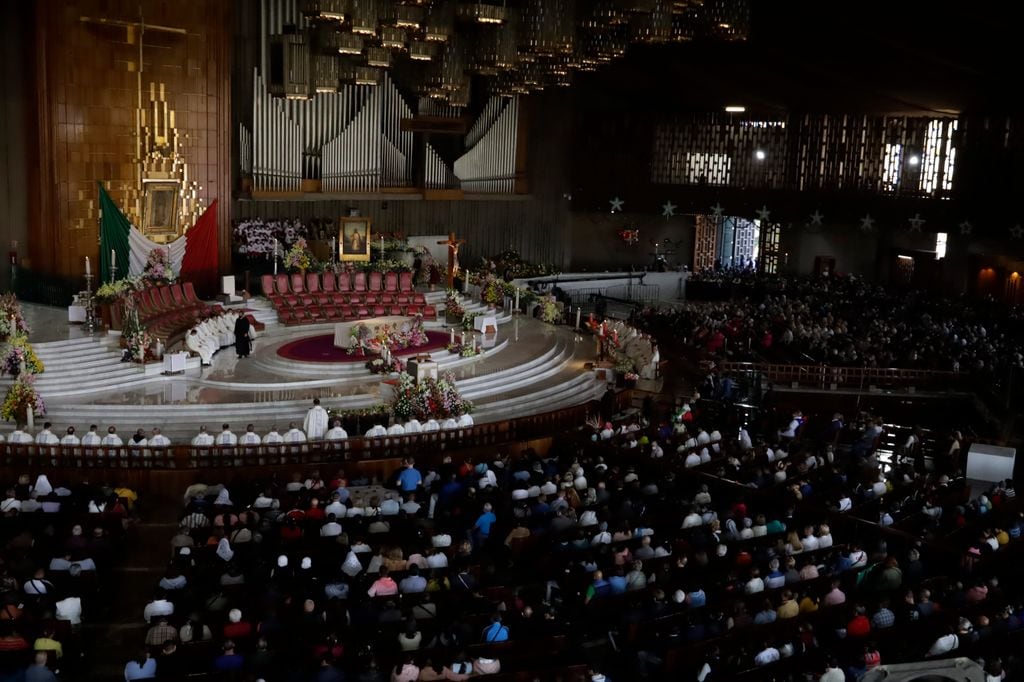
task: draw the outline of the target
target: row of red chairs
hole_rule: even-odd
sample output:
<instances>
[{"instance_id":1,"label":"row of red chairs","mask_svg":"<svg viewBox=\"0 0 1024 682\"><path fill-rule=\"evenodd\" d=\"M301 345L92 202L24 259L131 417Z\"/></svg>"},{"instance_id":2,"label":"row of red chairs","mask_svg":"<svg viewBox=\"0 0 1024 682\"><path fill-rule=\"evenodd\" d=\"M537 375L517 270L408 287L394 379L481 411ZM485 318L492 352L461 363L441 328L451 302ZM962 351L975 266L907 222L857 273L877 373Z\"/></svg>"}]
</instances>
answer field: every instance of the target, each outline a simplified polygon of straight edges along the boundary
<instances>
[{"instance_id":1,"label":"row of red chairs","mask_svg":"<svg viewBox=\"0 0 1024 682\"><path fill-rule=\"evenodd\" d=\"M287 325L327 321L336 321L395 315L423 315L425 319L436 319L436 307L427 304L422 293L414 292L412 285L412 273L331 273L262 275L263 294L270 300L282 322Z\"/></svg>"},{"instance_id":2,"label":"row of red chairs","mask_svg":"<svg viewBox=\"0 0 1024 682\"><path fill-rule=\"evenodd\" d=\"M211 314L222 312L222 308L218 306L209 307L199 300L191 282L149 288L132 294L139 319L156 338L166 339L169 346L175 337L184 333L200 319Z\"/></svg>"}]
</instances>

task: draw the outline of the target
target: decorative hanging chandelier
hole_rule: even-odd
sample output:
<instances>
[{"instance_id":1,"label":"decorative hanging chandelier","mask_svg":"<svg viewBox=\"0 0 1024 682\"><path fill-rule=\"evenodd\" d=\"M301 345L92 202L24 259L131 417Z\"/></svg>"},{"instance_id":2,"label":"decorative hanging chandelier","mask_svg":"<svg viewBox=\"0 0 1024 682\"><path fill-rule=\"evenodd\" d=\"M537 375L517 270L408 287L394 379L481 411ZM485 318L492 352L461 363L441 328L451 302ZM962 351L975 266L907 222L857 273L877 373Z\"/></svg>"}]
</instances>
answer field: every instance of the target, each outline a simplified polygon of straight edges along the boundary
<instances>
[{"instance_id":1,"label":"decorative hanging chandelier","mask_svg":"<svg viewBox=\"0 0 1024 682\"><path fill-rule=\"evenodd\" d=\"M658 44L702 39L745 40L749 28L749 0L303 0L301 24L286 26L284 34L269 35L272 70L268 87L272 95L304 100L321 93L337 91L342 84L377 85L383 72L401 62L413 64L401 74L414 79L417 92L456 107L469 106L472 83L494 94L508 96L570 85L575 71L592 71L623 56L631 44Z\"/></svg>"}]
</instances>

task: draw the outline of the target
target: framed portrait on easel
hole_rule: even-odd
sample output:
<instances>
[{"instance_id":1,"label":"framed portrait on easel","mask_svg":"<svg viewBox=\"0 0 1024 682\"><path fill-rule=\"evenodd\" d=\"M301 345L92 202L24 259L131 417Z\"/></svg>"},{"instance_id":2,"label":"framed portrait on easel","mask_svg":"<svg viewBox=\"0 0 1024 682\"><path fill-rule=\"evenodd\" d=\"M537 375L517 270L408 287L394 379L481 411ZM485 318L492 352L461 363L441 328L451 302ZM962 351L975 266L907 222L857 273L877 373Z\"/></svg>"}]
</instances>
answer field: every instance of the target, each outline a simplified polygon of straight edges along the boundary
<instances>
[{"instance_id":1,"label":"framed portrait on easel","mask_svg":"<svg viewBox=\"0 0 1024 682\"><path fill-rule=\"evenodd\" d=\"M340 217L339 221L338 242L338 260L343 261L370 261L371 219L364 217Z\"/></svg>"}]
</instances>

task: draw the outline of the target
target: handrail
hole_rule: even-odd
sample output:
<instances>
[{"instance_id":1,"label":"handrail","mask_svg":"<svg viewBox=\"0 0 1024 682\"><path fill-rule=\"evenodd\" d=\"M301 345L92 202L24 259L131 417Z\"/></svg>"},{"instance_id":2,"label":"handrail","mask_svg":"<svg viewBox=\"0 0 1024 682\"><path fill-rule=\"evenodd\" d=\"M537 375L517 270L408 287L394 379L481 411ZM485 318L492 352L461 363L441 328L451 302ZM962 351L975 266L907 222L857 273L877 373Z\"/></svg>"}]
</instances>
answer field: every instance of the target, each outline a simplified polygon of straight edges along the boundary
<instances>
[{"instance_id":1,"label":"handrail","mask_svg":"<svg viewBox=\"0 0 1024 682\"><path fill-rule=\"evenodd\" d=\"M799 365L795 364L736 362L729 361L721 364L722 373L727 374L732 372L751 371L762 373L772 381L778 383L796 382L800 384L826 388L834 384L838 386L865 386L876 383L915 385L926 385L941 381L949 383L958 383L968 376L964 374L950 371L897 368L849 367L820 364L816 365Z\"/></svg>"},{"instance_id":2,"label":"handrail","mask_svg":"<svg viewBox=\"0 0 1024 682\"><path fill-rule=\"evenodd\" d=\"M485 423L464 428L371 438L355 437L342 440L254 446L209 446L175 445L164 447L133 447L129 444L114 447L43 445L32 443L3 443L0 447L0 467L133 469L142 470L185 470L215 467L237 468L283 464L312 464L320 462L381 460L475 448L492 447L550 436L570 428L582 426L591 407L589 403L568 408L499 422Z\"/></svg>"}]
</instances>

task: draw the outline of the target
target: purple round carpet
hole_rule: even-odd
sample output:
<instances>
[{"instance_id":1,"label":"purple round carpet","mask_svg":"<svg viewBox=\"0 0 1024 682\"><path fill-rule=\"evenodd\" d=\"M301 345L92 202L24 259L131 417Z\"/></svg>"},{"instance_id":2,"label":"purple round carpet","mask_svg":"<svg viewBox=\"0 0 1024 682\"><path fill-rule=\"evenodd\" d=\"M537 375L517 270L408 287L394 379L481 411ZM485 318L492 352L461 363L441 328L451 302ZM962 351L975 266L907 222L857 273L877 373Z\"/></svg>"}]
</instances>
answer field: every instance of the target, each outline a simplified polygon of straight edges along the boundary
<instances>
[{"instance_id":1,"label":"purple round carpet","mask_svg":"<svg viewBox=\"0 0 1024 682\"><path fill-rule=\"evenodd\" d=\"M333 345L334 337L332 333L304 338L280 346L277 350L277 354L288 359L306 362L341 363L365 363L370 356L365 356L356 354L350 355L345 348L337 348ZM394 356L405 356L434 351L445 347L449 340L449 334L435 331L426 331L429 342L422 346L393 351Z\"/></svg>"}]
</instances>

